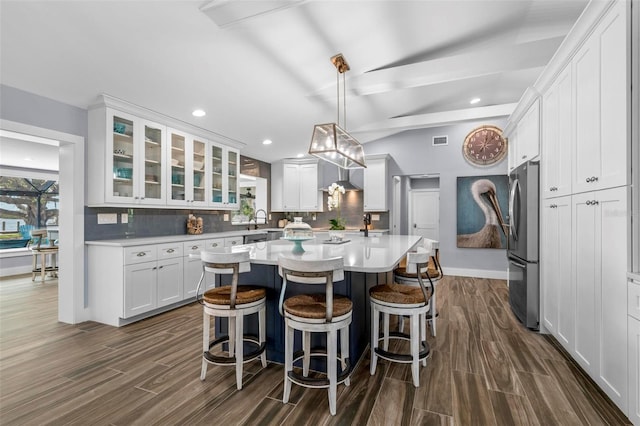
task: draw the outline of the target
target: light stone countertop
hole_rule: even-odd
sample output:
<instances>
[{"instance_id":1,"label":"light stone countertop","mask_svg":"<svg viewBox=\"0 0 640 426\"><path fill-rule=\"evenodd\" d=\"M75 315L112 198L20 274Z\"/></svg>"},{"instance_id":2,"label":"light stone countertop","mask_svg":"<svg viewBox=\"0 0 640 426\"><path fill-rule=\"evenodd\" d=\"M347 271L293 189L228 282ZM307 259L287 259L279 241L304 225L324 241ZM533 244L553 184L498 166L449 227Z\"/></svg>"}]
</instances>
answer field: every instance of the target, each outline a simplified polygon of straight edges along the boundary
<instances>
[{"instance_id":1,"label":"light stone countertop","mask_svg":"<svg viewBox=\"0 0 640 426\"><path fill-rule=\"evenodd\" d=\"M103 240L85 241L85 245L109 246L116 246L125 247L138 246L152 244L159 244L181 242L197 241L211 239L237 237L246 235L261 234L266 234L270 231L281 231L281 229L271 228L265 228L256 230L245 230L231 231L212 233L205 233L197 235L192 235L188 234L165 236L119 239Z\"/></svg>"},{"instance_id":2,"label":"light stone countertop","mask_svg":"<svg viewBox=\"0 0 640 426\"><path fill-rule=\"evenodd\" d=\"M302 259L326 259L338 256L344 257L345 271L375 273L391 271L420 240L421 236L397 235L369 236L371 237L355 236L347 236L348 242L340 244L325 244L324 239L318 238L302 242L302 246L306 251L300 255L292 253L293 243L285 240L279 240L254 243L232 248L233 251L248 248L251 252L251 263L273 265L278 265L278 257L282 255Z\"/></svg>"}]
</instances>

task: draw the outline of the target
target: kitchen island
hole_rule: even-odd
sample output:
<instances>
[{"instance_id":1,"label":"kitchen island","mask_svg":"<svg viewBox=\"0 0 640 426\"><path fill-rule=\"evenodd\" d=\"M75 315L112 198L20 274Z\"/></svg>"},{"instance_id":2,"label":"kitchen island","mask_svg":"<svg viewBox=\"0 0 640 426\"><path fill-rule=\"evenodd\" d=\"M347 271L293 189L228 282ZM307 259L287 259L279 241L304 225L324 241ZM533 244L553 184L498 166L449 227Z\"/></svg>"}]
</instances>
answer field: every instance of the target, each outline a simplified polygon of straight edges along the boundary
<instances>
[{"instance_id":1,"label":"kitchen island","mask_svg":"<svg viewBox=\"0 0 640 426\"><path fill-rule=\"evenodd\" d=\"M190 256L211 245L196 249L195 238L171 236L140 240L133 239L88 242L89 305L94 320L108 324L121 326L194 300L194 290L201 270L199 261ZM303 242L304 254L292 254L293 243L285 240L266 241L234 246L238 249L248 249L251 253L251 271L240 275L240 283L257 285L267 288L267 356L270 361L284 362L284 323L278 311L278 299L282 283L277 267L279 255L298 256L303 259L319 259L340 256L344 257L345 279L333 286L335 292L349 297L353 303L353 318L350 337L350 356L354 363L361 355L369 340L370 315L368 291L373 286L388 282L391 271L420 240L420 236L384 235L367 237L350 235L340 244L326 244L322 233L315 239ZM309 287L292 285L287 290L288 295L310 291ZM217 276L215 285L230 283L230 277ZM257 331L257 325L248 320L250 332ZM323 291L319 285L312 290ZM226 323L217 323L224 328Z\"/></svg>"}]
</instances>

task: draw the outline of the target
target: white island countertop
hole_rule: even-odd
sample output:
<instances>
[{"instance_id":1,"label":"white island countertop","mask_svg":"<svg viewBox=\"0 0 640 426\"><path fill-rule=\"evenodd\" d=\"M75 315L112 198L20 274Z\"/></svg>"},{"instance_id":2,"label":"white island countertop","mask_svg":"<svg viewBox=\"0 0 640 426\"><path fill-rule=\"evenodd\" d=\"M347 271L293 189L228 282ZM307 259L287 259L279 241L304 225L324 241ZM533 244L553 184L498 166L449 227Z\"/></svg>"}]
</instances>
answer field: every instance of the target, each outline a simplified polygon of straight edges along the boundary
<instances>
[{"instance_id":1,"label":"white island countertop","mask_svg":"<svg viewBox=\"0 0 640 426\"><path fill-rule=\"evenodd\" d=\"M344 257L345 271L373 273L386 272L391 271L420 240L421 236L397 235L383 235L374 237L352 236L347 236L348 242L340 244L324 244L322 237L302 242L305 252L301 254L292 253L293 243L285 240L279 240L254 243L235 247L233 251L248 247L251 252L251 263L271 265L278 265L278 256L283 255L303 259L325 259L338 256Z\"/></svg>"}]
</instances>

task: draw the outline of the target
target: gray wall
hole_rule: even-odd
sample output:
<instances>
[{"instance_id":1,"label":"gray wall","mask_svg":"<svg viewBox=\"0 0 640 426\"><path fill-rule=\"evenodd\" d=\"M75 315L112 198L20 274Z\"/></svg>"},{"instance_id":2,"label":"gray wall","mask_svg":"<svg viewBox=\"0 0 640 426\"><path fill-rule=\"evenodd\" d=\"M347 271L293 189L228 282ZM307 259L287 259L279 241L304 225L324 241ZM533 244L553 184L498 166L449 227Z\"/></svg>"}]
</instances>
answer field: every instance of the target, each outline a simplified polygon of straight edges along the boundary
<instances>
[{"instance_id":1,"label":"gray wall","mask_svg":"<svg viewBox=\"0 0 640 426\"><path fill-rule=\"evenodd\" d=\"M506 118L468 122L442 127L407 131L387 138L365 144L366 155L389 153L393 159L390 163L391 175L401 176L438 173L440 186L440 241L442 264L448 268L495 271L507 271L506 253L504 249L473 249L456 247L456 208L457 200L456 195L457 177L507 174L507 159L492 167L477 167L467 163L462 154L462 145L467 134L474 128L484 124L493 124L503 129L506 123ZM448 135L448 145L432 147L432 136ZM402 230L406 232L406 214L408 197L405 192L402 197L403 211L403 225ZM406 182L402 188L408 188Z\"/></svg>"}]
</instances>

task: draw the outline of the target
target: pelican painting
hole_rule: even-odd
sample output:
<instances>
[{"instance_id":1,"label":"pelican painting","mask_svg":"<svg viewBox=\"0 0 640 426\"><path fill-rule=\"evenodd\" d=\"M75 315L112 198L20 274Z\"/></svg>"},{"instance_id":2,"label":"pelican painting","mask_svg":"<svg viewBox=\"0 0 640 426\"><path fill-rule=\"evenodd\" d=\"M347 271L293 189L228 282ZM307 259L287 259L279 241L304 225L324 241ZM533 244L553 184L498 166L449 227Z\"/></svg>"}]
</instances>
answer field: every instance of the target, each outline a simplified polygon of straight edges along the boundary
<instances>
[{"instance_id":1,"label":"pelican painting","mask_svg":"<svg viewBox=\"0 0 640 426\"><path fill-rule=\"evenodd\" d=\"M458 178L458 225L457 246L471 248L503 248L503 236L506 242L507 230L500 205L499 198L506 200L507 186L507 176L488 176L480 178L476 177ZM504 197L499 197L499 192L503 193Z\"/></svg>"}]
</instances>

